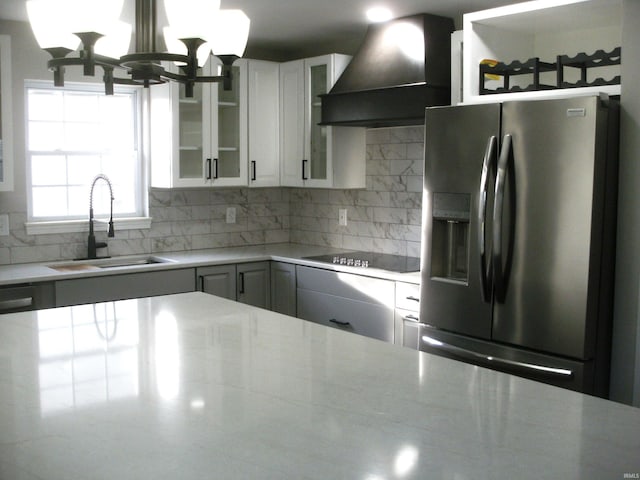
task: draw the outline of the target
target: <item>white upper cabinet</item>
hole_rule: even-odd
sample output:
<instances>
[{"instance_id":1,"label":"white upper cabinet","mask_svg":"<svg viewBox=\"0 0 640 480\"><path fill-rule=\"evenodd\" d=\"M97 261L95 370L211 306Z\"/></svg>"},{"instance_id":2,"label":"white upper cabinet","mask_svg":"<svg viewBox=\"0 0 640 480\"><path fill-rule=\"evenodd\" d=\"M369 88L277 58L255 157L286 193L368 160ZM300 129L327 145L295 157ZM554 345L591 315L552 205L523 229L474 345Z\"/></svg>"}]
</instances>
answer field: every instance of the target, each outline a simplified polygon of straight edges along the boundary
<instances>
[{"instance_id":1,"label":"white upper cabinet","mask_svg":"<svg viewBox=\"0 0 640 480\"><path fill-rule=\"evenodd\" d=\"M238 62L233 67L233 84L231 90L225 91L221 83L196 83L194 87L194 97L186 98L184 85L173 82L155 86L150 89L150 123L151 187L174 188L217 186L238 186L247 185L247 66L245 62ZM212 58L204 68L203 75L217 75L218 71L216 59Z\"/></svg>"},{"instance_id":2,"label":"white upper cabinet","mask_svg":"<svg viewBox=\"0 0 640 480\"><path fill-rule=\"evenodd\" d=\"M336 127L319 125L321 110L320 96L328 91L349 62L349 56L335 54L283 63L246 59L237 60L233 68L233 89L224 91L221 83L196 83L194 98L186 98L183 85L172 82L150 88L150 123L151 187L174 188L230 186L268 187L291 186L333 188L365 188L365 127ZM205 75L217 74L207 63Z\"/></svg>"},{"instance_id":3,"label":"white upper cabinet","mask_svg":"<svg viewBox=\"0 0 640 480\"><path fill-rule=\"evenodd\" d=\"M463 20L462 89L463 103L494 102L518 98L545 98L562 95L601 92L616 95L620 93L620 85L597 85L574 88L548 89L544 85L557 86L557 69L550 68L540 74L541 89L537 91L481 94L479 65L482 59L496 60L508 64L517 61L523 62L536 57L542 62L554 64L557 56L566 55L573 57L581 53L590 55L600 50L608 54L621 45L621 26L622 0L560 0L555 2L532 1L466 14ZM586 69L587 83L593 83L598 77L608 81L620 74L619 64ZM510 86L526 87L532 83L532 74L516 75L510 77ZM574 83L580 80L580 68L564 66L563 73L567 82ZM484 81L485 88L493 90L503 86L503 78Z\"/></svg>"},{"instance_id":4,"label":"white upper cabinet","mask_svg":"<svg viewBox=\"0 0 640 480\"><path fill-rule=\"evenodd\" d=\"M280 185L280 136L279 63L257 60L248 60L248 89L248 113L249 187L268 187Z\"/></svg>"},{"instance_id":5,"label":"white upper cabinet","mask_svg":"<svg viewBox=\"0 0 640 480\"><path fill-rule=\"evenodd\" d=\"M321 109L321 95L327 93L350 61L350 56L332 54L323 56L287 62L280 65L281 185L290 186L332 188L365 188L365 127L336 127L319 125Z\"/></svg>"}]
</instances>

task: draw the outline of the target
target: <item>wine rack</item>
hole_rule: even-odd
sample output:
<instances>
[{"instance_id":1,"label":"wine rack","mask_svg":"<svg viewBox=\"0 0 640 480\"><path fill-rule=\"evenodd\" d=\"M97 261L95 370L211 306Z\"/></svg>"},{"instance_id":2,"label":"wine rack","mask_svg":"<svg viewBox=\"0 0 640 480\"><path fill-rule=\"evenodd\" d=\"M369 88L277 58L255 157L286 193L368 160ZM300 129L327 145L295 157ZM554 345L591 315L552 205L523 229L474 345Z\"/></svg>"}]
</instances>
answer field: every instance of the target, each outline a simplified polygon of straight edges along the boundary
<instances>
[{"instance_id":1,"label":"wine rack","mask_svg":"<svg viewBox=\"0 0 640 480\"><path fill-rule=\"evenodd\" d=\"M592 54L580 53L574 56L558 55L555 62L544 62L535 57L523 62L517 60L507 64L500 62L479 64L479 91L481 95L491 94L520 92L614 85L621 84L621 76L617 75L608 80L598 77L588 81L588 72L596 68L618 65L621 63L621 48L617 47L610 52L599 50ZM511 85L511 77L529 75L533 78L527 86ZM567 81L565 77L567 69L578 69L580 79L575 81ZM494 88L487 87L487 82L491 77L502 79L502 85ZM549 81L552 76L551 72L555 72L555 81ZM541 77L544 72L546 74L543 81Z\"/></svg>"}]
</instances>

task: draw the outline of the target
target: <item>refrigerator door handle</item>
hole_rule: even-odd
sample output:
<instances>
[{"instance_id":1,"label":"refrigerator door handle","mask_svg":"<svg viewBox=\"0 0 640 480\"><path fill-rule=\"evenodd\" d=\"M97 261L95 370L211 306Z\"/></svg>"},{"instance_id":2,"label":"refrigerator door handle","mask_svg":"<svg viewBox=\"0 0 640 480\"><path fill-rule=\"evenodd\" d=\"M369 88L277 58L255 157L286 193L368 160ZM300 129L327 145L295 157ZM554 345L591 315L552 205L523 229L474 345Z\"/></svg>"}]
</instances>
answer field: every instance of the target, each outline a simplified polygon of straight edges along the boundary
<instances>
[{"instance_id":1,"label":"refrigerator door handle","mask_svg":"<svg viewBox=\"0 0 640 480\"><path fill-rule=\"evenodd\" d=\"M491 367L506 369L511 372L532 375L539 377L570 379L574 376L574 372L568 369L553 367L525 362L521 362L508 359L490 356L442 342L427 335L421 335L421 342L426 343L431 348L445 352L460 359L470 361L477 365Z\"/></svg>"},{"instance_id":2,"label":"refrigerator door handle","mask_svg":"<svg viewBox=\"0 0 640 480\"><path fill-rule=\"evenodd\" d=\"M497 147L497 136L491 136L487 142L483 162L481 176L477 217L479 227L478 232L478 246L480 266L480 275L482 294L485 303L491 302L491 279L492 275L491 266L491 254L486 251L486 230L489 176L494 165Z\"/></svg>"},{"instance_id":3,"label":"refrigerator door handle","mask_svg":"<svg viewBox=\"0 0 640 480\"><path fill-rule=\"evenodd\" d=\"M503 219L505 188L507 180L507 171L512 145L512 138L510 134L506 134L503 138L502 147L498 161L497 168L495 190L495 199L493 217L493 232L492 239L494 286L497 300L500 301L504 299L505 295L505 273L503 267Z\"/></svg>"}]
</instances>

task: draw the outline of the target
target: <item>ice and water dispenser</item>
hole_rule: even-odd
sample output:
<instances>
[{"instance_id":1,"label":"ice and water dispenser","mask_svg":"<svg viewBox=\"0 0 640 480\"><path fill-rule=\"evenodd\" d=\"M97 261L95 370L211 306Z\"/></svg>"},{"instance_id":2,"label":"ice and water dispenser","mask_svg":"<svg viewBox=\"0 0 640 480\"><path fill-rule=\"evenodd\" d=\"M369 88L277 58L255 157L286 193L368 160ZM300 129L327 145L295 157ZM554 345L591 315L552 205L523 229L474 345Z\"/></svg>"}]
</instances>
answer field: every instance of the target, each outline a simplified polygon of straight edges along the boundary
<instances>
[{"instance_id":1,"label":"ice and water dispenser","mask_svg":"<svg viewBox=\"0 0 640 480\"><path fill-rule=\"evenodd\" d=\"M431 277L468 283L469 239L469 226L471 201L469 194L449 193L433 193L432 224Z\"/></svg>"}]
</instances>

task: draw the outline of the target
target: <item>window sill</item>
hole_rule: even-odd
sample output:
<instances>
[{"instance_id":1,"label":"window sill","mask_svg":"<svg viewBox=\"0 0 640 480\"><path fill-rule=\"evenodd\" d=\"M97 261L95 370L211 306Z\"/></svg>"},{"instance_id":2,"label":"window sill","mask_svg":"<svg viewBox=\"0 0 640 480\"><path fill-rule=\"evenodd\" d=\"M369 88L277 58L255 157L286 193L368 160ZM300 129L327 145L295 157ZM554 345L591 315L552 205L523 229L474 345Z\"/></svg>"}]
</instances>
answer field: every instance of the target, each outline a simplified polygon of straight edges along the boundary
<instances>
[{"instance_id":1,"label":"window sill","mask_svg":"<svg viewBox=\"0 0 640 480\"><path fill-rule=\"evenodd\" d=\"M88 218L83 220L59 221L29 222L25 223L26 231L27 235L75 233L88 232L89 228ZM146 229L151 229L152 217L133 217L131 218L118 218L114 219L114 227L116 231L121 230ZM106 230L108 221L104 219L94 219L94 229L97 231Z\"/></svg>"}]
</instances>

